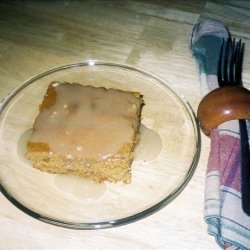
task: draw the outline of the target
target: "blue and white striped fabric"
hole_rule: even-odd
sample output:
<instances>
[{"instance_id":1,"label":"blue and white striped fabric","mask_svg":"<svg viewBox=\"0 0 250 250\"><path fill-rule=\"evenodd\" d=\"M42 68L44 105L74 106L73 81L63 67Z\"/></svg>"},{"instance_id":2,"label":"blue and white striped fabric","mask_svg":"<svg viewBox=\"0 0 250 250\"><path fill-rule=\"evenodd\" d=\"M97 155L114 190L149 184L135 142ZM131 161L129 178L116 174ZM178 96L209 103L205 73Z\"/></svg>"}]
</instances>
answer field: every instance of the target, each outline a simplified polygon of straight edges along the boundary
<instances>
[{"instance_id":1,"label":"blue and white striped fabric","mask_svg":"<svg viewBox=\"0 0 250 250\"><path fill-rule=\"evenodd\" d=\"M208 162L206 179L204 216L205 220L208 225L208 233L214 236L219 245L223 248L229 250L241 250L250 249L250 217L244 214L241 208L240 171L240 149L239 128L238 121L230 121L221 125L211 133L211 148ZM191 39L191 48L193 55L197 62L200 70L201 94L204 95L218 87L217 76L217 65L222 38L228 38L229 34L227 29L222 22L217 20L205 19L194 27ZM247 122L249 138L250 138L250 121Z\"/></svg>"}]
</instances>

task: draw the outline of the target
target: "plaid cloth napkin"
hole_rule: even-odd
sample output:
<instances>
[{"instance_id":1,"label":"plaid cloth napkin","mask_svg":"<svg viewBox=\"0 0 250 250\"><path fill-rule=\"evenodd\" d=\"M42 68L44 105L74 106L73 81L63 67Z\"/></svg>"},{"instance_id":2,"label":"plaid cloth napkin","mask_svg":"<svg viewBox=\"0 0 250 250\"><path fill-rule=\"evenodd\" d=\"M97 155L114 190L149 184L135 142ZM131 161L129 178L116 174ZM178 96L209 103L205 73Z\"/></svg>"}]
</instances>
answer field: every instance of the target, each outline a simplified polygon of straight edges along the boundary
<instances>
[{"instance_id":1,"label":"plaid cloth napkin","mask_svg":"<svg viewBox=\"0 0 250 250\"><path fill-rule=\"evenodd\" d=\"M231 250L250 249L250 218L241 210L241 188L240 184L241 180L240 173L240 147L239 128L238 121L229 121L221 125L211 133L211 146L206 175L205 202L204 214L205 220L208 225L208 233L214 236L219 245L224 249ZM217 67L221 41L229 36L228 31L221 21L215 20L207 19L194 26L191 41L191 50L199 66L202 96L210 91L218 87L217 76ZM249 138L250 138L250 121L247 122Z\"/></svg>"}]
</instances>

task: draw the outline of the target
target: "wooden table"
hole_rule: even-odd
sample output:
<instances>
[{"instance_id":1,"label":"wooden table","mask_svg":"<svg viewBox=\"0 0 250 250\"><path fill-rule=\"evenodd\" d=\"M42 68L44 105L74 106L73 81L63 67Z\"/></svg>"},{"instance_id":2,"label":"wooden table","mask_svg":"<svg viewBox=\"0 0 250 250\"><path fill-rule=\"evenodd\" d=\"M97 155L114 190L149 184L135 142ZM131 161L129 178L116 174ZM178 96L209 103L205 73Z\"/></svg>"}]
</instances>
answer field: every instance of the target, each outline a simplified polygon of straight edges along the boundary
<instances>
[{"instance_id":1,"label":"wooden table","mask_svg":"<svg viewBox=\"0 0 250 250\"><path fill-rule=\"evenodd\" d=\"M195 62L191 55L189 48L189 41L193 26L200 20L204 18L217 18L225 22L232 34L243 38L246 45L246 52L243 77L246 87L250 86L250 6L250 1L221 0L217 1L189 1L137 0L120 1L110 0L76 1L65 0L61 1L4 1L0 3L0 98L2 98L19 84L29 78L49 69L62 65L94 59L134 65L159 76L180 94L185 96L195 111L200 100L199 76ZM0 198L0 249L142 249L219 249L213 238L207 234L206 227L203 218L203 202L206 165L210 146L210 142L208 138L202 135L202 151L197 169L191 181L181 194L170 204L161 210L146 218L134 223L111 229L92 231L79 231L57 227L41 222L30 217L16 208L1 193Z\"/></svg>"}]
</instances>

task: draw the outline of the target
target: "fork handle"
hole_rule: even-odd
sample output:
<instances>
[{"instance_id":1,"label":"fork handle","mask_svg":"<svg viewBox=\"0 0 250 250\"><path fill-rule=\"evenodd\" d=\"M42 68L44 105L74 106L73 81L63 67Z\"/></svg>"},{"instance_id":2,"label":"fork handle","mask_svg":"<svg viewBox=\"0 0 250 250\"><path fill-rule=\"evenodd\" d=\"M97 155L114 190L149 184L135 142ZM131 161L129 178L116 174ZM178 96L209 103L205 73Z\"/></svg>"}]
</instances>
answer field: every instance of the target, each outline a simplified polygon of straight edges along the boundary
<instances>
[{"instance_id":1,"label":"fork handle","mask_svg":"<svg viewBox=\"0 0 250 250\"><path fill-rule=\"evenodd\" d=\"M249 216L250 216L250 155L249 150L248 135L247 131L246 122L245 120L239 120L240 135L241 149L241 180L242 178L241 184L242 204L242 208L245 213Z\"/></svg>"}]
</instances>

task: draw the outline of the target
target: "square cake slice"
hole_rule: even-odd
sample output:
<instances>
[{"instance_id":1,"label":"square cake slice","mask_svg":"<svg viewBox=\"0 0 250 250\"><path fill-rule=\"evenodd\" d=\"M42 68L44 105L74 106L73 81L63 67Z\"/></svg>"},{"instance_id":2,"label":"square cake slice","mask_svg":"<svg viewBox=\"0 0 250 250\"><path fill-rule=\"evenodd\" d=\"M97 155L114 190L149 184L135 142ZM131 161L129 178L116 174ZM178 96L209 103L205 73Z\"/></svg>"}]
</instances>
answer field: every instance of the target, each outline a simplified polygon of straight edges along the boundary
<instances>
[{"instance_id":1,"label":"square cake slice","mask_svg":"<svg viewBox=\"0 0 250 250\"><path fill-rule=\"evenodd\" d=\"M31 160L33 167L46 172L61 174L71 174L88 178L98 182L104 181L130 183L131 179L131 165L134 156L133 154L135 146L138 141L138 132L142 103L142 98L139 92L130 92L114 89L108 89L101 87L85 86L75 83L61 83L53 82L49 86L40 107L40 111L33 125L33 132L28 142L27 147L26 157Z\"/></svg>"}]
</instances>

